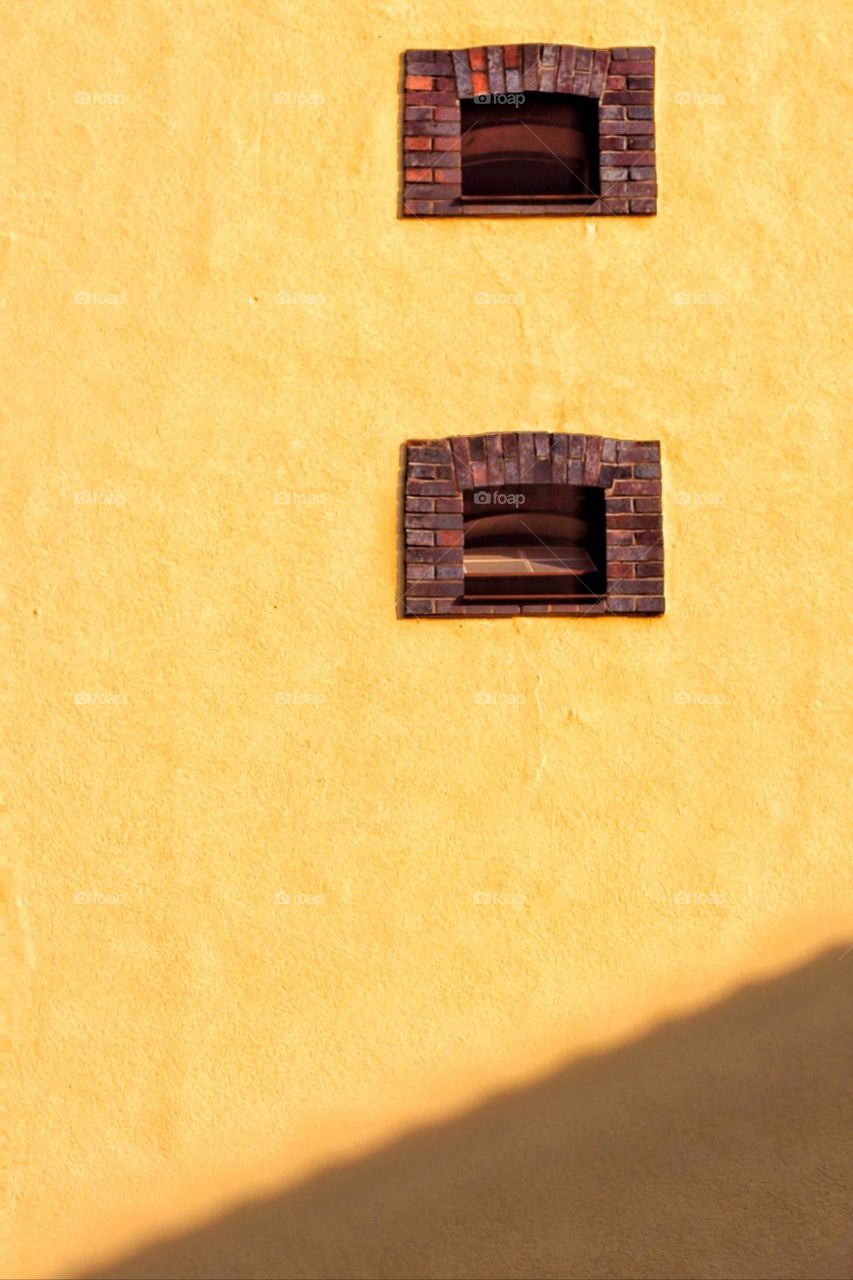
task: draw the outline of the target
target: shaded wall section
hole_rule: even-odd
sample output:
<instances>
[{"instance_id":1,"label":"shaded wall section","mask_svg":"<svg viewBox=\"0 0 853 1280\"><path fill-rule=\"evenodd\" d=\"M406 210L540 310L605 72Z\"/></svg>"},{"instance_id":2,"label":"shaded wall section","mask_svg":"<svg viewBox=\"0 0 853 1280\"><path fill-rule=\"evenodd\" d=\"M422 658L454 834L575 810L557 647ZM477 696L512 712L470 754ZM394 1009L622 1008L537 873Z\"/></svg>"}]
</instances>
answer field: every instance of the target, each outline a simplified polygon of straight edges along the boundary
<instances>
[{"instance_id":1,"label":"shaded wall section","mask_svg":"<svg viewBox=\"0 0 853 1280\"><path fill-rule=\"evenodd\" d=\"M428 1277L442 1280L459 1277L641 1277L830 1280L853 1275L853 1236L850 1225L853 1029L853 956L839 948L794 973L744 990L702 1013L671 1023L610 1054L587 1058L526 1091L506 1094L446 1125L417 1132L360 1162L326 1171L277 1197L250 1204L192 1234L160 1243L95 1273L98 1280L235 1277Z\"/></svg>"}]
</instances>

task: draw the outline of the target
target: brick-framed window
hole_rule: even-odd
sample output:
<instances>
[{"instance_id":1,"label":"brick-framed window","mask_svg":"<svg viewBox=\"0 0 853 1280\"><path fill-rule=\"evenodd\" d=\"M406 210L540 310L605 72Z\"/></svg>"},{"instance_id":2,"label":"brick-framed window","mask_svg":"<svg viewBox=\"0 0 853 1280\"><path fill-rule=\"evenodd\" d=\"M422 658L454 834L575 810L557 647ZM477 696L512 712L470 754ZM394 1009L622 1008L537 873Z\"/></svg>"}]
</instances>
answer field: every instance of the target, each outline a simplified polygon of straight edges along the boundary
<instances>
[{"instance_id":1,"label":"brick-framed window","mask_svg":"<svg viewBox=\"0 0 853 1280\"><path fill-rule=\"evenodd\" d=\"M404 216L613 215L654 215L657 192L654 125L654 50L650 47L583 48L569 44L481 46L458 50L411 50L406 52L403 97L403 178L402 211ZM586 178L586 190L535 200L523 196L494 203L466 192L462 169L466 161L462 117L465 103L466 133L474 126L469 104L509 106L526 96L567 95L576 102L587 98L596 103L598 128L592 180Z\"/></svg>"},{"instance_id":2,"label":"brick-framed window","mask_svg":"<svg viewBox=\"0 0 853 1280\"><path fill-rule=\"evenodd\" d=\"M451 617L541 615L598 616L608 614L646 616L664 613L662 501L659 441L614 439L595 435L519 432L407 441L405 480L405 617ZM482 546L474 546L473 532L482 529L478 512L533 510L524 504L535 490L539 515L550 508L559 517L549 525L524 517L524 548L512 547L512 536L490 538L497 562L506 565L508 556L522 560L509 571L520 575L516 598L499 568L497 593L484 600L482 579L475 584L474 575L483 573ZM575 572L577 587L552 589L543 599L530 598L530 581L538 572L554 579ZM587 546L579 534L573 547L561 531L565 527L590 528L593 510L600 510L601 527ZM579 562L588 551L595 563L587 572ZM509 520L492 527L512 527ZM554 501L541 500L550 492Z\"/></svg>"}]
</instances>

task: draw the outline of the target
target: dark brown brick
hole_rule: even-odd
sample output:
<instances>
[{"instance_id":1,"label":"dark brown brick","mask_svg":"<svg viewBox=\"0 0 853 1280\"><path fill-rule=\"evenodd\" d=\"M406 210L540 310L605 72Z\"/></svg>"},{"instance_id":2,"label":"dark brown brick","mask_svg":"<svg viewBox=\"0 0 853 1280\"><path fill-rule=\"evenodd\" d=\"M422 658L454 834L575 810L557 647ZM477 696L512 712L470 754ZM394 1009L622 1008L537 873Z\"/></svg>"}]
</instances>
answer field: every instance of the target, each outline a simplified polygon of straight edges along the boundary
<instances>
[{"instance_id":1,"label":"dark brown brick","mask_svg":"<svg viewBox=\"0 0 853 1280\"><path fill-rule=\"evenodd\" d=\"M485 443L482 436L473 436L468 438L470 451L472 483L474 487L481 487L487 485L487 468L485 454Z\"/></svg>"},{"instance_id":2,"label":"dark brown brick","mask_svg":"<svg viewBox=\"0 0 853 1280\"><path fill-rule=\"evenodd\" d=\"M556 83L557 92L570 92L574 70L575 47L571 45L561 45L560 54Z\"/></svg>"},{"instance_id":3,"label":"dark brown brick","mask_svg":"<svg viewBox=\"0 0 853 1280\"><path fill-rule=\"evenodd\" d=\"M566 484L568 473L568 436L561 433L552 435L551 440L551 481L556 484Z\"/></svg>"},{"instance_id":4,"label":"dark brown brick","mask_svg":"<svg viewBox=\"0 0 853 1280\"><path fill-rule=\"evenodd\" d=\"M412 136L440 136L453 137L458 135L458 126L450 122L436 122L429 120L414 120L406 124L406 133Z\"/></svg>"},{"instance_id":5,"label":"dark brown brick","mask_svg":"<svg viewBox=\"0 0 853 1280\"><path fill-rule=\"evenodd\" d=\"M650 498L659 494L660 490L659 482L651 481L638 481L616 480L613 487L615 496L646 497Z\"/></svg>"},{"instance_id":6,"label":"dark brown brick","mask_svg":"<svg viewBox=\"0 0 853 1280\"><path fill-rule=\"evenodd\" d=\"M518 435L519 447L519 483L531 483L533 471L535 461L535 450L533 433L521 431Z\"/></svg>"},{"instance_id":7,"label":"dark brown brick","mask_svg":"<svg viewBox=\"0 0 853 1280\"><path fill-rule=\"evenodd\" d=\"M467 50L454 50L451 54L455 76L458 96L463 97L469 97L473 92L470 67Z\"/></svg>"},{"instance_id":8,"label":"dark brown brick","mask_svg":"<svg viewBox=\"0 0 853 1280\"><path fill-rule=\"evenodd\" d=\"M522 89L528 91L538 91L539 75L539 45L526 44L521 46L522 64Z\"/></svg>"},{"instance_id":9,"label":"dark brown brick","mask_svg":"<svg viewBox=\"0 0 853 1280\"><path fill-rule=\"evenodd\" d=\"M407 492L414 496L452 496L457 492L453 483L427 480L418 480L412 479L407 482Z\"/></svg>"},{"instance_id":10,"label":"dark brown brick","mask_svg":"<svg viewBox=\"0 0 853 1280\"><path fill-rule=\"evenodd\" d=\"M456 481L459 488L464 489L470 488L472 483L471 470L471 461L468 441L467 437L452 437L450 442L453 455L456 473Z\"/></svg>"},{"instance_id":11,"label":"dark brown brick","mask_svg":"<svg viewBox=\"0 0 853 1280\"><path fill-rule=\"evenodd\" d=\"M407 585L407 596L411 598L416 597L453 597L461 594L463 590L463 579L460 577L455 579L449 579L442 581L425 582L417 581Z\"/></svg>"},{"instance_id":12,"label":"dark brown brick","mask_svg":"<svg viewBox=\"0 0 853 1280\"><path fill-rule=\"evenodd\" d=\"M518 483L520 479L519 448L518 438L515 433L504 433L503 438L504 469L506 483Z\"/></svg>"},{"instance_id":13,"label":"dark brown brick","mask_svg":"<svg viewBox=\"0 0 853 1280\"><path fill-rule=\"evenodd\" d=\"M660 528L660 517L655 514L642 514L627 511L610 514L608 508L607 523L608 530L654 530ZM620 502L626 502L630 507L630 500L616 500Z\"/></svg>"},{"instance_id":14,"label":"dark brown brick","mask_svg":"<svg viewBox=\"0 0 853 1280\"><path fill-rule=\"evenodd\" d=\"M499 434L490 434L485 437L486 464L487 482L491 485L502 485L504 481L504 468L501 438Z\"/></svg>"},{"instance_id":15,"label":"dark brown brick","mask_svg":"<svg viewBox=\"0 0 853 1280\"><path fill-rule=\"evenodd\" d=\"M617 61L614 54L614 71L623 76L634 75L652 76L654 72L654 62L648 59L635 59L631 58Z\"/></svg>"},{"instance_id":16,"label":"dark brown brick","mask_svg":"<svg viewBox=\"0 0 853 1280\"><path fill-rule=\"evenodd\" d=\"M662 593L663 585L663 579L633 579L629 580L617 580L612 585L608 582L608 594L641 594L658 595Z\"/></svg>"},{"instance_id":17,"label":"dark brown brick","mask_svg":"<svg viewBox=\"0 0 853 1280\"><path fill-rule=\"evenodd\" d=\"M598 484L602 446L603 442L601 436L588 436L584 467L584 484L593 485Z\"/></svg>"},{"instance_id":18,"label":"dark brown brick","mask_svg":"<svg viewBox=\"0 0 853 1280\"><path fill-rule=\"evenodd\" d=\"M410 547L406 551L406 565L421 563L435 563L449 554L453 555L462 554L461 548L458 553L455 549L448 550L435 547Z\"/></svg>"},{"instance_id":19,"label":"dark brown brick","mask_svg":"<svg viewBox=\"0 0 853 1280\"><path fill-rule=\"evenodd\" d=\"M643 463L658 462L660 457L660 447L658 442L628 441L617 441L617 457L620 462L629 463Z\"/></svg>"},{"instance_id":20,"label":"dark brown brick","mask_svg":"<svg viewBox=\"0 0 853 1280\"><path fill-rule=\"evenodd\" d=\"M490 46L486 48L489 92L493 94L505 94L506 88L503 48L502 46Z\"/></svg>"},{"instance_id":21,"label":"dark brown brick","mask_svg":"<svg viewBox=\"0 0 853 1280\"><path fill-rule=\"evenodd\" d=\"M405 526L410 529L446 530L459 528L461 522L458 516L451 514L412 514L406 513Z\"/></svg>"},{"instance_id":22,"label":"dark brown brick","mask_svg":"<svg viewBox=\"0 0 853 1280\"><path fill-rule=\"evenodd\" d=\"M640 107L652 103L653 96L651 92L632 90L612 91L608 89L601 102L605 105L624 105L628 107Z\"/></svg>"}]
</instances>

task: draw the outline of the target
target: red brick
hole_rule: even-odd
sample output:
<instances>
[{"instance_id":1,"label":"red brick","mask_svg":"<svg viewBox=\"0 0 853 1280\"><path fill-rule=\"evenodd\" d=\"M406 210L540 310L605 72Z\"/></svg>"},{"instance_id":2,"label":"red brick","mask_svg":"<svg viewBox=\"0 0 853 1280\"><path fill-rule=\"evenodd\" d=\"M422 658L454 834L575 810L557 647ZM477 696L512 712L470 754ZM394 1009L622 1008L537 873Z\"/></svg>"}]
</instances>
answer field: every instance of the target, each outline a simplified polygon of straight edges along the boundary
<instances>
[{"instance_id":1,"label":"red brick","mask_svg":"<svg viewBox=\"0 0 853 1280\"><path fill-rule=\"evenodd\" d=\"M654 62L648 59L626 59L616 61L614 56L614 71L616 71L621 75L637 75L652 76L654 73Z\"/></svg>"}]
</instances>

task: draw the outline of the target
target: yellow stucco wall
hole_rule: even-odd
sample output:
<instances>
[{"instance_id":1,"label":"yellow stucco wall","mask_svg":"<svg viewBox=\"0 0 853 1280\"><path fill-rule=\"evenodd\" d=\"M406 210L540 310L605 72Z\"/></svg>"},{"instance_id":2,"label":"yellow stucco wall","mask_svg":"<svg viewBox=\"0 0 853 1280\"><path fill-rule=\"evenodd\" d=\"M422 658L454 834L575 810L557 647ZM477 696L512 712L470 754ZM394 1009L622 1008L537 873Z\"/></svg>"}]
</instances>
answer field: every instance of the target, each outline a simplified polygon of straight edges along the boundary
<instances>
[{"instance_id":1,"label":"yellow stucco wall","mask_svg":"<svg viewBox=\"0 0 853 1280\"><path fill-rule=\"evenodd\" d=\"M240 1196L302 1178L324 1160L361 1152L592 1049L598 1050L843 941L852 921L843 817L843 291L841 5L735 0L566 5L562 0L157 3L7 5L2 18L16 167L4 203L4 278L10 346L3 371L8 714L18 722L1 780L12 852L10 952L19 972L12 1030L19 1047L6 1252L8 1275L53 1275L201 1220ZM405 438L491 430L573 430L663 441L668 614L658 620L401 621L396 618L399 449ZM398 220L398 83L403 49L511 41L656 45L660 211L656 219Z\"/></svg>"}]
</instances>

